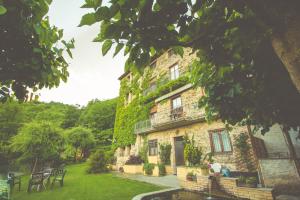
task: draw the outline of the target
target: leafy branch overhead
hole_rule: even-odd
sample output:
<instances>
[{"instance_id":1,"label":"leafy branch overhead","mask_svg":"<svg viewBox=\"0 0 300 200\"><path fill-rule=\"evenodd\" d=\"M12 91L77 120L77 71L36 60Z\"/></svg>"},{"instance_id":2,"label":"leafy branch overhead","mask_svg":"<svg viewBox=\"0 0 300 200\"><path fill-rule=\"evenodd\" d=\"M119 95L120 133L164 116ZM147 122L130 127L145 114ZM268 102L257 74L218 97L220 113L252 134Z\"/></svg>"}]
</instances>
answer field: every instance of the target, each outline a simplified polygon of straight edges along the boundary
<instances>
[{"instance_id":1,"label":"leafy branch overhead","mask_svg":"<svg viewBox=\"0 0 300 200\"><path fill-rule=\"evenodd\" d=\"M4 100L8 97L14 95L21 100L25 99L29 89L35 91L44 87L48 88L57 87L61 81L66 82L69 75L67 70L68 64L65 59L64 52L68 53L71 58L72 56L71 51L74 47L74 39L68 42L63 40L63 30L50 25L49 20L46 16L48 12L51 0L42 0L16 1L4 0L0 2L0 35L1 39L0 48L0 100Z\"/></svg>"},{"instance_id":2,"label":"leafy branch overhead","mask_svg":"<svg viewBox=\"0 0 300 200\"><path fill-rule=\"evenodd\" d=\"M167 49L171 48L178 54L182 54L184 48L192 48L198 57L193 64L193 79L194 83L204 88L207 95L200 100L200 105L206 108L207 113L218 113L220 118L225 122L232 125L239 123L250 124L263 128L263 133L273 124L278 123L288 128L300 126L300 99L295 74L291 74L293 68L283 55L287 55L291 58L297 58L293 52L286 52L284 48L279 48L273 44L280 44L295 45L300 43L287 36L288 42L284 41L286 33L290 31L291 22L295 22L295 27L299 27L300 16L298 12L300 1L292 0L287 1L259 0L247 1L235 0L229 1L217 0L197 1L175 0L111 0L109 4L102 5L101 1L87 0L83 8L91 8L95 10L83 16L80 26L94 24L100 22L100 31L94 42L102 42L102 52L104 56L114 46L115 55L123 49L128 58L124 69L144 68L149 64L152 57ZM292 34L296 36L300 34Z\"/></svg>"}]
</instances>

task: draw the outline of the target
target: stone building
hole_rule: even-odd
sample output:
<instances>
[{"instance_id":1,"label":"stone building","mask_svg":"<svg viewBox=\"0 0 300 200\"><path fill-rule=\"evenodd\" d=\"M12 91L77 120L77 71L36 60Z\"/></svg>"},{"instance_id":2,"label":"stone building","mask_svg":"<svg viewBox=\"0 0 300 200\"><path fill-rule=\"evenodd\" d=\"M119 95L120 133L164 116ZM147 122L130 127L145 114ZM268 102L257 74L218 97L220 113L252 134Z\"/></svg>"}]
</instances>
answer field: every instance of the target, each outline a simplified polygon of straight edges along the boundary
<instances>
[{"instance_id":1,"label":"stone building","mask_svg":"<svg viewBox=\"0 0 300 200\"><path fill-rule=\"evenodd\" d=\"M269 186L273 185L271 180L278 179L282 180L292 176L299 177L299 167L294 160L289 157L290 153L284 134L280 127L276 126L271 129L271 134L264 136L250 134L251 127L244 126L234 127L229 131L225 129L225 125L220 121L216 121L209 123L205 121L205 114L204 110L198 108L198 100L204 95L204 91L198 87L194 87L189 81L183 82L185 76L188 79L191 63L195 57L189 49L185 49L183 58L175 54L170 49L155 59L145 71L151 71L149 81L148 87L142 90L140 95L129 90L120 98L125 98L122 105L118 105L125 109L136 98L142 98L158 90L173 81L174 86L169 92L156 93L151 101L152 105L148 112L148 118L136 121L132 128L132 135L135 135L135 144L120 145L116 152L117 158L117 167L123 166L130 155L137 155L146 140L149 149L148 156L149 162L156 164L160 162L159 157L159 144L172 144L171 157L171 167L173 175L177 173L177 168L186 164L184 160L184 135L195 139L197 146L202 148L204 153L214 152L214 161L227 167L232 171L247 171L247 167L240 161L239 151L234 144L236 137L243 133L249 135L248 143L250 146L249 159L251 163L260 173L260 178L266 180L261 182ZM126 72L120 78L121 82L126 82L131 85L136 75L131 72ZM293 143L298 159L300 158L300 142L293 137ZM137 79L137 83L141 85L145 79L145 74ZM119 136L123 130L119 127ZM180 84L176 84L177 79ZM273 140L274 136L277 140Z\"/></svg>"}]
</instances>

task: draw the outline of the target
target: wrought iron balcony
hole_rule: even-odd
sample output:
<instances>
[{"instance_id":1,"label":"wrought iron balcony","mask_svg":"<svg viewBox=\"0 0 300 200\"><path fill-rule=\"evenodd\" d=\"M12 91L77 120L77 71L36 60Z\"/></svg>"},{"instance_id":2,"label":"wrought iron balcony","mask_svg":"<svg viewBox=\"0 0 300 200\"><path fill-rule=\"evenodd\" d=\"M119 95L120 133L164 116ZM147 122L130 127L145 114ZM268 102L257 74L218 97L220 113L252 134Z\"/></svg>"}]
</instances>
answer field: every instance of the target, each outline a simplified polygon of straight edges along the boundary
<instances>
[{"instance_id":1,"label":"wrought iron balcony","mask_svg":"<svg viewBox=\"0 0 300 200\"><path fill-rule=\"evenodd\" d=\"M199 109L197 103L190 103L192 104L187 104L177 108L173 109L174 110L168 109L162 110L158 109L158 112L149 119L144 121L141 121L135 124L135 133L138 134L146 133L156 131L169 129L178 127L190 124L194 122L203 120L205 117L205 113L203 109Z\"/></svg>"}]
</instances>

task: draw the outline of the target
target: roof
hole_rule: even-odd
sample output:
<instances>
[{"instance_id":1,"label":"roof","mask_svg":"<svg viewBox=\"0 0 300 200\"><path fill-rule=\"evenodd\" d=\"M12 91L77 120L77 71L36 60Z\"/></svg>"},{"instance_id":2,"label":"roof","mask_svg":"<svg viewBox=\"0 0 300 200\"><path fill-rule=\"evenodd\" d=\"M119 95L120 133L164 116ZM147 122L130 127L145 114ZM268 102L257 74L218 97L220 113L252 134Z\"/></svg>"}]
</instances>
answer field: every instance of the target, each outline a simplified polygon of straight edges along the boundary
<instances>
[{"instance_id":1,"label":"roof","mask_svg":"<svg viewBox=\"0 0 300 200\"><path fill-rule=\"evenodd\" d=\"M117 79L121 80L125 77L131 72L129 71L125 72Z\"/></svg>"}]
</instances>

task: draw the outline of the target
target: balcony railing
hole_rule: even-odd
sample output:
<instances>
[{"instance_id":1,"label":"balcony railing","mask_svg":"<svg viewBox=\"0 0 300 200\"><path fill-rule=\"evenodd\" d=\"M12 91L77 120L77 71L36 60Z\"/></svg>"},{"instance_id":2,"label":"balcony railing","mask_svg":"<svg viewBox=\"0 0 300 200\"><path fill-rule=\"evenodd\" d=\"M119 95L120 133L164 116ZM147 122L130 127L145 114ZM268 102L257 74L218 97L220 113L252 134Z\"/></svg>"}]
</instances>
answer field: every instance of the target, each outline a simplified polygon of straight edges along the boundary
<instances>
[{"instance_id":1,"label":"balcony railing","mask_svg":"<svg viewBox=\"0 0 300 200\"><path fill-rule=\"evenodd\" d=\"M165 110L158 109L158 112L149 119L144 121L141 121L135 124L135 133L137 134L149 132L157 130L161 130L185 125L194 121L200 120L204 119L205 115L205 113L203 109L198 108L198 106L196 102L194 103L186 104L172 110L170 109L163 109Z\"/></svg>"}]
</instances>

